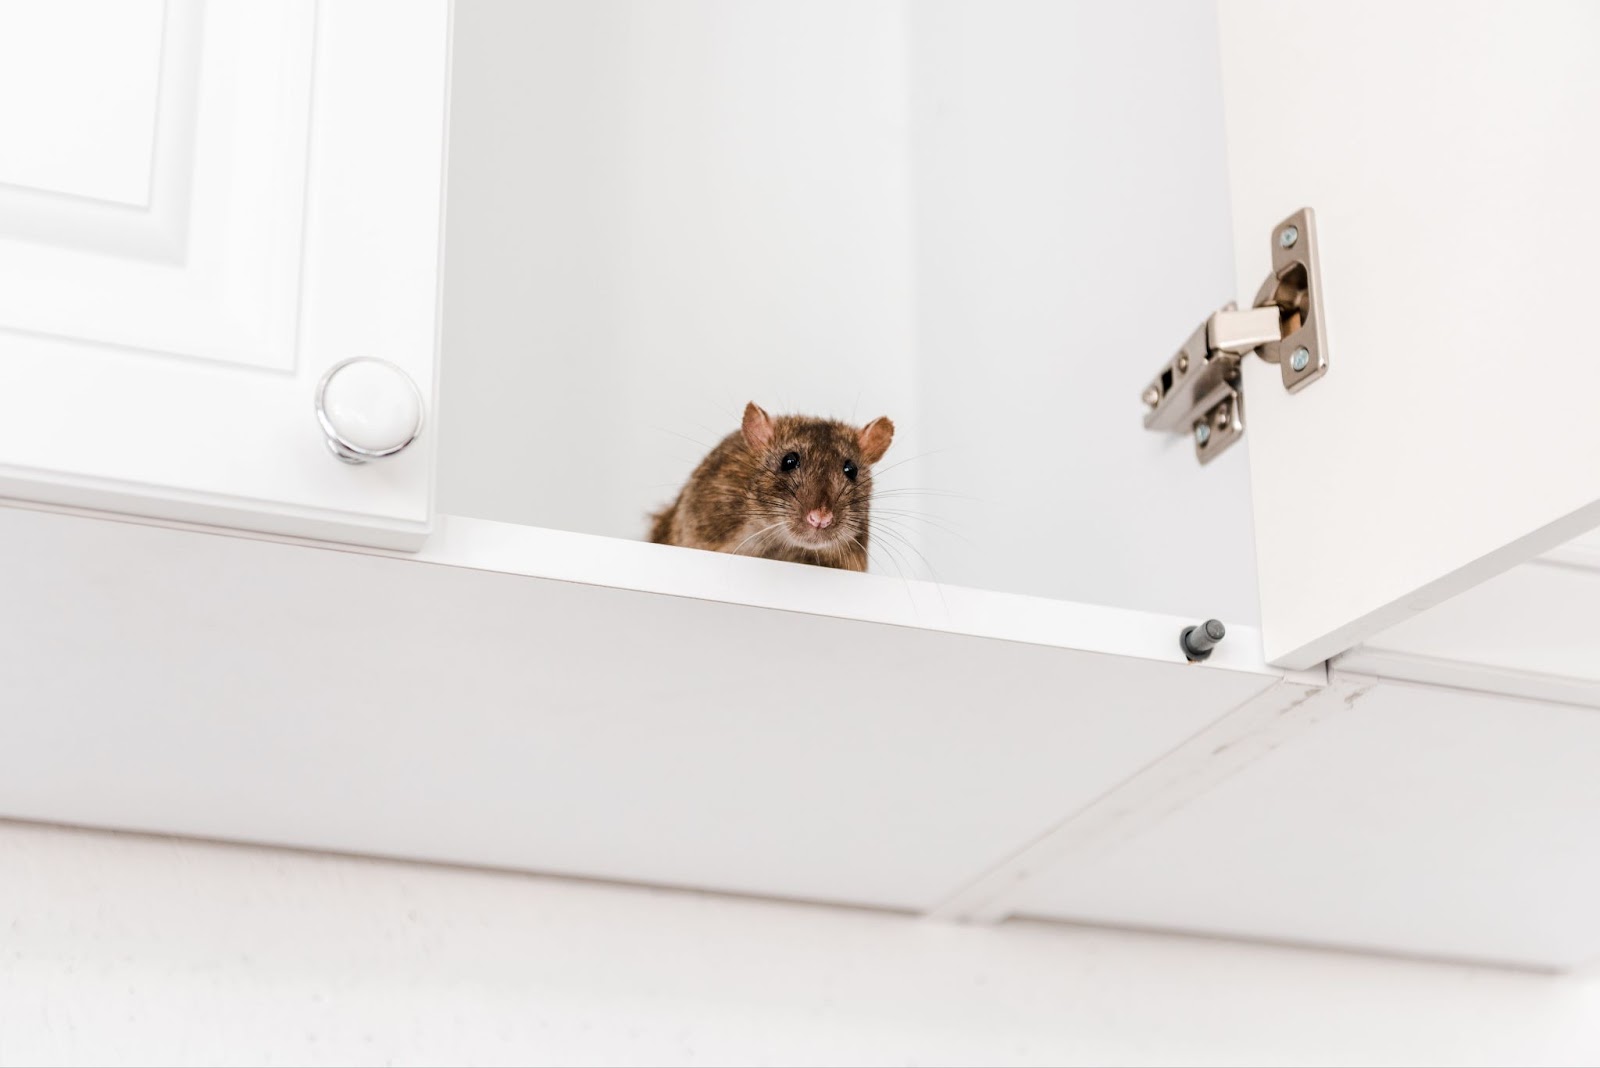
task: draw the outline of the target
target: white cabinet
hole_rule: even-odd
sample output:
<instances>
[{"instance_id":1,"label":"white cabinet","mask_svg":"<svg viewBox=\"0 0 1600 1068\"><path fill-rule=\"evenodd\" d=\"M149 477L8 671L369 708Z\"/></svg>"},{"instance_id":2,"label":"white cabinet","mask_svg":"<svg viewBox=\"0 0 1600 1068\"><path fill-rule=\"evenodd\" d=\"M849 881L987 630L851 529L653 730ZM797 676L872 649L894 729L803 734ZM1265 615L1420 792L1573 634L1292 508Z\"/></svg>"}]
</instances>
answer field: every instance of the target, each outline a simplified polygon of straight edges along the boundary
<instances>
[{"instance_id":1,"label":"white cabinet","mask_svg":"<svg viewBox=\"0 0 1600 1068\"><path fill-rule=\"evenodd\" d=\"M449 12L445 2L214 4L175 0L170 3L9 3L0 8L0 89L6 98L0 180L0 492L26 499L379 545L419 546L432 522L432 433L380 466L336 463L322 441L313 407L319 379L350 357L382 358L412 380L430 408L434 391Z\"/></svg>"},{"instance_id":2,"label":"white cabinet","mask_svg":"<svg viewBox=\"0 0 1600 1068\"><path fill-rule=\"evenodd\" d=\"M1600 385L1569 324L1596 286L1592 198L1600 157L1583 124L1600 82L1580 60L1597 30L1591 8L1350 10L1298 5L820 5L367 3L298 4L0 8L0 86L38 102L0 118L0 443L0 648L0 815L880 906L975 920L1029 914L1565 967L1600 948L1582 909L1600 874L1577 830L1600 814L1584 770L1600 688L1590 549L1569 541L1600 520L1600 432L1585 410ZM779 409L897 418L876 575L856 575L640 544L644 521L750 398ZM1245 438L1202 468L1189 437L1142 430L1139 390L1207 314L1256 294L1287 216L1313 207L1328 375L1290 395L1276 366L1244 357ZM349 465L331 451L313 404L327 371L357 356L386 360L422 412L422 433L392 456ZM354 387L331 405L351 451L388 441ZM1230 626L1211 661L1185 663L1178 632L1211 615ZM447 261L439 243L452 37Z\"/></svg>"},{"instance_id":3,"label":"white cabinet","mask_svg":"<svg viewBox=\"0 0 1600 1068\"><path fill-rule=\"evenodd\" d=\"M1172 641L1180 620L977 591L916 589L917 603L895 579L805 570L760 559L683 556L672 548L450 519L416 560L19 510L0 510L0 541L31 565L8 573L0 646L22 653L0 664L0 686L11 696L0 719L0 812L12 816L919 910L928 908L1236 706L1280 685L1279 674L1256 661L1248 632L1204 666L1184 663Z\"/></svg>"},{"instance_id":4,"label":"white cabinet","mask_svg":"<svg viewBox=\"0 0 1600 1068\"><path fill-rule=\"evenodd\" d=\"M1013 894L1008 907L1018 913L1112 924L1198 930L1261 939L1304 942L1429 957L1484 960L1542 969L1576 967L1600 954L1600 921L1592 905L1600 889L1600 852L1595 847L1594 818L1600 807L1600 780L1591 771L1600 754L1600 717L1593 708L1523 701L1453 689L1353 682L1320 698L1322 706L1304 733L1137 835L1107 837L1070 855Z\"/></svg>"}]
</instances>

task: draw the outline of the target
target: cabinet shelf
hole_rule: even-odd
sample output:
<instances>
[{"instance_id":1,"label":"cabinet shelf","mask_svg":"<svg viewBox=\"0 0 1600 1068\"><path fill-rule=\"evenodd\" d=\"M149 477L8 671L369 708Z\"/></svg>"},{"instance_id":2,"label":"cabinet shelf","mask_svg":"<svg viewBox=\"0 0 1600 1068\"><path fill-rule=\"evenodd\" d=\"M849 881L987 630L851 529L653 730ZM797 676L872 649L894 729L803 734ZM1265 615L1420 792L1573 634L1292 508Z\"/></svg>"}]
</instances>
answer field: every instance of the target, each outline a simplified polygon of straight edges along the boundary
<instances>
[{"instance_id":1,"label":"cabinet shelf","mask_svg":"<svg viewBox=\"0 0 1600 1068\"><path fill-rule=\"evenodd\" d=\"M14 508L0 509L0 539L31 567L12 582L3 624L8 691L28 698L7 714L8 744L0 748L0 813L14 817L906 909L929 908L1283 676L1259 661L1255 634L1238 627L1207 665L1187 664L1176 649L1180 619L449 517L421 555L316 546Z\"/></svg>"}]
</instances>

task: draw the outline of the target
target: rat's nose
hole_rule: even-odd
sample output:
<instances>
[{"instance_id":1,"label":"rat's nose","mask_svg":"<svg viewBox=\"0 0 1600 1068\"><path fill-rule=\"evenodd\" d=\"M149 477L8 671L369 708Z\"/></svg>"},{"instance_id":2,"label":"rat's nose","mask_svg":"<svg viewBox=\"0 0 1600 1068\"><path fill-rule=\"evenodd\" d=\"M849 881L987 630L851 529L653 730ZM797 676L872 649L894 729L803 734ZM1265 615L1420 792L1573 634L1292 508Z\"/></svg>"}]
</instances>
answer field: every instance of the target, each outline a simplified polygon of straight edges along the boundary
<instances>
[{"instance_id":1,"label":"rat's nose","mask_svg":"<svg viewBox=\"0 0 1600 1068\"><path fill-rule=\"evenodd\" d=\"M812 510L805 515L808 522L813 528L826 529L833 521L833 514L830 510L822 508Z\"/></svg>"}]
</instances>

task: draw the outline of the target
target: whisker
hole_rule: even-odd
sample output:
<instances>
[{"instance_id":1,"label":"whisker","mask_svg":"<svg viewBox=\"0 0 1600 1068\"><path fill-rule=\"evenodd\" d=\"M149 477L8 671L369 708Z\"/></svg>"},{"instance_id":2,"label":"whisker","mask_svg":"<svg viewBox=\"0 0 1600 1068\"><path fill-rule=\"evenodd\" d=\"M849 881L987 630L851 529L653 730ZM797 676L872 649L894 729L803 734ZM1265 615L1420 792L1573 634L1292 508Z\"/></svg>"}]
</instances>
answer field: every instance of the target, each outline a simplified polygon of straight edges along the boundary
<instances>
[{"instance_id":1,"label":"whisker","mask_svg":"<svg viewBox=\"0 0 1600 1068\"><path fill-rule=\"evenodd\" d=\"M933 529L957 538L969 544L976 544L960 530L944 523L942 519L919 513L876 508L871 511L874 522L917 522L922 523Z\"/></svg>"},{"instance_id":2,"label":"whisker","mask_svg":"<svg viewBox=\"0 0 1600 1068\"><path fill-rule=\"evenodd\" d=\"M741 549L754 538L758 537L783 525L784 521L780 521L764 527L747 537L731 550L727 550L731 554L738 554Z\"/></svg>"},{"instance_id":3,"label":"whisker","mask_svg":"<svg viewBox=\"0 0 1600 1068\"><path fill-rule=\"evenodd\" d=\"M870 497L889 496L918 495L959 499L987 503L983 499L968 495L922 487L873 487Z\"/></svg>"},{"instance_id":4,"label":"whisker","mask_svg":"<svg viewBox=\"0 0 1600 1068\"><path fill-rule=\"evenodd\" d=\"M708 445L704 442L692 437L664 427L652 425L647 428L679 438L685 441L698 445L708 453L712 450L713 446Z\"/></svg>"},{"instance_id":5,"label":"whisker","mask_svg":"<svg viewBox=\"0 0 1600 1068\"><path fill-rule=\"evenodd\" d=\"M880 477L886 473L913 461L952 451L951 447L929 450L901 458L886 466L872 468L872 474L874 478Z\"/></svg>"},{"instance_id":6,"label":"whisker","mask_svg":"<svg viewBox=\"0 0 1600 1068\"><path fill-rule=\"evenodd\" d=\"M922 561L940 597L942 606L947 617L949 616L949 607L943 591L944 582L939 577L936 570L924 554L908 539L893 530L885 529L882 533L892 536L906 549Z\"/></svg>"},{"instance_id":7,"label":"whisker","mask_svg":"<svg viewBox=\"0 0 1600 1068\"><path fill-rule=\"evenodd\" d=\"M901 559L891 549L887 544L878 541L877 546L882 552L889 554L889 559L894 563L897 576L901 581L909 603L913 609L914 614L920 617L920 610L910 585L910 581L905 574ZM868 559L869 567L871 563L871 548L864 545ZM854 535L850 535L851 539L860 545L859 539Z\"/></svg>"}]
</instances>

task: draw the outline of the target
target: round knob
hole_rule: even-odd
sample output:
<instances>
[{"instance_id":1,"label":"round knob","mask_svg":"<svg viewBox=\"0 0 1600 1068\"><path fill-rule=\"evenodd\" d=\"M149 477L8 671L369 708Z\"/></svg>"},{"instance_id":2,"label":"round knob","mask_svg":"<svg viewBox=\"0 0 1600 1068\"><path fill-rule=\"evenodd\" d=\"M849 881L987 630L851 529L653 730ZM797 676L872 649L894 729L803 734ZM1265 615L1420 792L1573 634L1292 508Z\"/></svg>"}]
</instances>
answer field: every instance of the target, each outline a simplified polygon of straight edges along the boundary
<instances>
[{"instance_id":1,"label":"round knob","mask_svg":"<svg viewBox=\"0 0 1600 1068\"><path fill-rule=\"evenodd\" d=\"M391 362L368 357L357 357L337 363L323 376L316 392L315 411L330 450L343 462L359 464L400 452L416 438L422 426L423 404L421 393L408 375Z\"/></svg>"}]
</instances>

